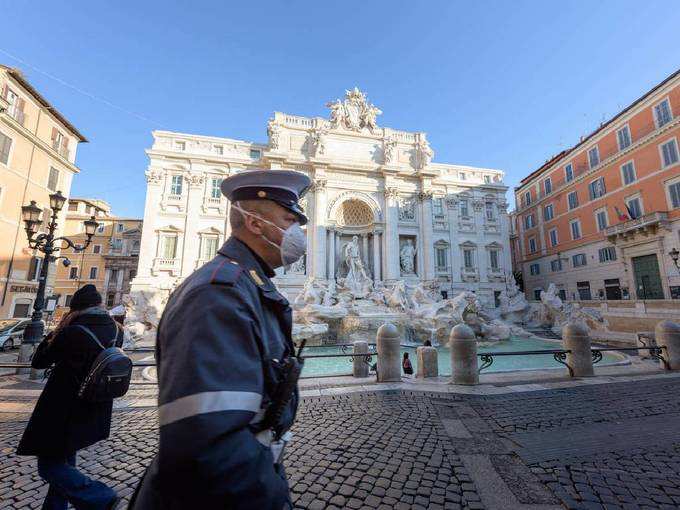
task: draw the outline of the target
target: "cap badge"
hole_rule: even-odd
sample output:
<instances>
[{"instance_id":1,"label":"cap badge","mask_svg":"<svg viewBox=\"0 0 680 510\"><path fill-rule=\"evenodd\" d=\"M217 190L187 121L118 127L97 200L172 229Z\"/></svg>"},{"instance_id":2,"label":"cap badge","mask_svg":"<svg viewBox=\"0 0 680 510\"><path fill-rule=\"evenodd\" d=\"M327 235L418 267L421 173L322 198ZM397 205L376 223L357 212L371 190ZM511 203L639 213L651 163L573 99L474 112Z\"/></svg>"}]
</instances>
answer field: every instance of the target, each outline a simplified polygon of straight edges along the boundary
<instances>
[{"instance_id":1,"label":"cap badge","mask_svg":"<svg viewBox=\"0 0 680 510\"><path fill-rule=\"evenodd\" d=\"M267 193L264 191L261 190L257 192L257 196L260 198L262 198L266 197Z\"/></svg>"}]
</instances>

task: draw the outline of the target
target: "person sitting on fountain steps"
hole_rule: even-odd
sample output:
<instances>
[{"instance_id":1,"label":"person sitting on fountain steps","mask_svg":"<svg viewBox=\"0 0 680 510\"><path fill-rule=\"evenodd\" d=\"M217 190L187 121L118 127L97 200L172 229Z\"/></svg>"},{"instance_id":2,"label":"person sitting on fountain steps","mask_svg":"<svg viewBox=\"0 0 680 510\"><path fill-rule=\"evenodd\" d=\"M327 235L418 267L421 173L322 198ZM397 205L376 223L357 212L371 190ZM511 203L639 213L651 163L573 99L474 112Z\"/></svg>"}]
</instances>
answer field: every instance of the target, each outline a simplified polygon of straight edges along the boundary
<instances>
[{"instance_id":1,"label":"person sitting on fountain steps","mask_svg":"<svg viewBox=\"0 0 680 510\"><path fill-rule=\"evenodd\" d=\"M232 234L213 259L190 275L170 296L159 324L156 343L158 382L159 447L157 453L139 485L130 505L131 510L220 509L257 509L262 510L292 508L288 485L282 463L283 447L295 417L298 403L297 379L303 362L294 353L291 306L271 282L275 268L296 262L306 252L306 235L300 227L308 222L298 202L312 183L300 172L279 170L253 170L226 177L220 188L231 204L229 216Z\"/></svg>"}]
</instances>

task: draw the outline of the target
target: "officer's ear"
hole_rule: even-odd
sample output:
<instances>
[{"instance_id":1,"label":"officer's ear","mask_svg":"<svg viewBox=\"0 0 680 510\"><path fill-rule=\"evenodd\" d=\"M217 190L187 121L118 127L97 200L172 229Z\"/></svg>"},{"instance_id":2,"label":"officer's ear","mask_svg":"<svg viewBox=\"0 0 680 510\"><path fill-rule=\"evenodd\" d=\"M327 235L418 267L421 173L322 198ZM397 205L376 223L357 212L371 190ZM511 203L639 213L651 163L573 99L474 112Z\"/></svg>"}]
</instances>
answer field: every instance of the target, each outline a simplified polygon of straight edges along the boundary
<instances>
[{"instance_id":1,"label":"officer's ear","mask_svg":"<svg viewBox=\"0 0 680 510\"><path fill-rule=\"evenodd\" d=\"M258 236L263 235L264 232L265 222L256 215L252 215L246 214L244 220L245 228L254 235Z\"/></svg>"}]
</instances>

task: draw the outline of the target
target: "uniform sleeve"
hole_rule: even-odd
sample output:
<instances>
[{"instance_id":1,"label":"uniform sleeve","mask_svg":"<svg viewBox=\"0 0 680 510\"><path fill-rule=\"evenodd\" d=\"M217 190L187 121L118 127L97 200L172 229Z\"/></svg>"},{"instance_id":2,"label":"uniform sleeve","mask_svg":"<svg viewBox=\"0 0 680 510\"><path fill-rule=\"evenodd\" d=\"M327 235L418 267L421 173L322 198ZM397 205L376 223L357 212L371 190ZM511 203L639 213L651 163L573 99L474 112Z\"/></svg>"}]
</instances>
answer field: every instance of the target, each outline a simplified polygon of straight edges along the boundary
<instances>
[{"instance_id":1,"label":"uniform sleeve","mask_svg":"<svg viewBox=\"0 0 680 510\"><path fill-rule=\"evenodd\" d=\"M275 470L270 450L258 441L248 426L260 408L263 396L263 375L261 358L256 339L259 329L254 313L243 293L233 286L207 285L178 300L164 321L159 336L162 357L159 375L159 409L160 439L158 460L160 488L168 507L189 508L282 508L288 497L288 485L284 478Z\"/></svg>"}]
</instances>

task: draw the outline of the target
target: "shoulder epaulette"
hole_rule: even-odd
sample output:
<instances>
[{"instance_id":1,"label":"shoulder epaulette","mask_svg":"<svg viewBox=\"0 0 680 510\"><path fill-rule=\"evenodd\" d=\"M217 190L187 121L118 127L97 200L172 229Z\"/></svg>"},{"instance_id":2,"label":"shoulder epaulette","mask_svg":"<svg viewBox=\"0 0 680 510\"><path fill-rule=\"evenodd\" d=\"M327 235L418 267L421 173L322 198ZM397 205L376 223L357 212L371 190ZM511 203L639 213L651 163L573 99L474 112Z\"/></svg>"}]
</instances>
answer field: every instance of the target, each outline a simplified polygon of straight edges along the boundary
<instances>
[{"instance_id":1,"label":"shoulder epaulette","mask_svg":"<svg viewBox=\"0 0 680 510\"><path fill-rule=\"evenodd\" d=\"M212 273L210 280L210 284L233 284L237 281L244 271L244 270L237 261L224 257L223 259L215 268Z\"/></svg>"}]
</instances>

